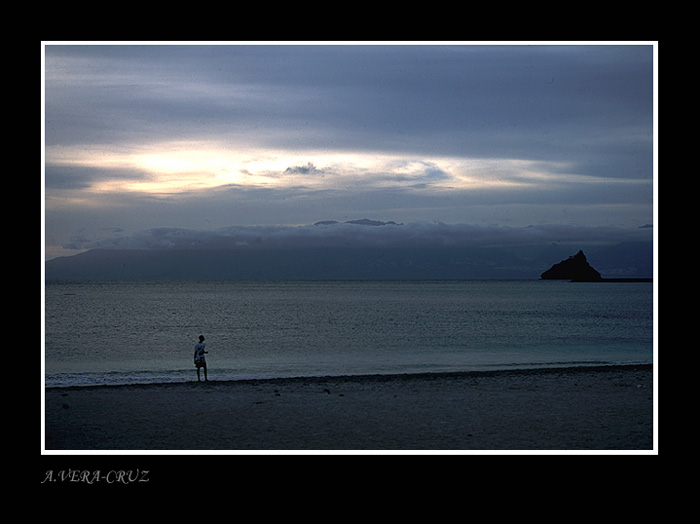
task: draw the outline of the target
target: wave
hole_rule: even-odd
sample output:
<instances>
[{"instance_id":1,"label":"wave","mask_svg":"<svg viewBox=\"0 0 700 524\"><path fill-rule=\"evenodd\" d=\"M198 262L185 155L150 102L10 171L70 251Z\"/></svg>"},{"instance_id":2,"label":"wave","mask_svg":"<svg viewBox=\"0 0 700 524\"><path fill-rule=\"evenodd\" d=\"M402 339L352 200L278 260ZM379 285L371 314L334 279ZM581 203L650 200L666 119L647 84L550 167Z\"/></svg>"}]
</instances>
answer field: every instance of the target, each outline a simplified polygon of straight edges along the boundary
<instances>
[{"instance_id":1,"label":"wave","mask_svg":"<svg viewBox=\"0 0 700 524\"><path fill-rule=\"evenodd\" d=\"M606 361L602 360L578 360L576 361L561 361L484 364L458 368L450 367L417 367L403 370L370 372L366 371L329 373L311 373L305 374L293 373L243 374L230 370L216 371L210 370L209 377L211 382L237 382L257 380L315 379L347 377L392 377L406 375L437 375L487 373L511 371L534 371L557 370L573 368L585 368L643 366L654 365L651 360ZM189 370L126 372L49 373L44 376L44 388L54 388L175 384L197 382L195 371Z\"/></svg>"}]
</instances>

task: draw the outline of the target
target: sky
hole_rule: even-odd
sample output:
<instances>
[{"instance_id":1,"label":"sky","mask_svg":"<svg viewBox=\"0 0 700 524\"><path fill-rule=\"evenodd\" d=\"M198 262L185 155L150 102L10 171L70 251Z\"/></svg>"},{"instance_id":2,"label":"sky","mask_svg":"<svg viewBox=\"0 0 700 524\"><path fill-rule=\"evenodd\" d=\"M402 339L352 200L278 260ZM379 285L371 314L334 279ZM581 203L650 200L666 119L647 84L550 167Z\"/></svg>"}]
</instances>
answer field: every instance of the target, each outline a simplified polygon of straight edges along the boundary
<instances>
[{"instance_id":1,"label":"sky","mask_svg":"<svg viewBox=\"0 0 700 524\"><path fill-rule=\"evenodd\" d=\"M311 225L328 219L342 222L364 218L402 223L402 236L443 234L476 242L575 241L580 237L601 241L649 239L654 223L655 43L622 44L356 43L105 43L75 44L43 43L43 241L46 259L98 247L164 247L180 239L234 237L237 244L278 235L309 240L330 229Z\"/></svg>"}]
</instances>

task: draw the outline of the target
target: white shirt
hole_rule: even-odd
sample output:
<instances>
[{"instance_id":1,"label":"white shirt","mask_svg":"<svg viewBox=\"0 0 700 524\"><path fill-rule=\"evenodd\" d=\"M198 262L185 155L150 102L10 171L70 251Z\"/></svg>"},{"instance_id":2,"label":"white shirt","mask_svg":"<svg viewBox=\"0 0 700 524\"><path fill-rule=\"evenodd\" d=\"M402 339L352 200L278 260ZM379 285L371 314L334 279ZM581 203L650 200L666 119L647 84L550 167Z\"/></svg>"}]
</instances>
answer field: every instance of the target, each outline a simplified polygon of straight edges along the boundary
<instances>
[{"instance_id":1,"label":"white shirt","mask_svg":"<svg viewBox=\"0 0 700 524\"><path fill-rule=\"evenodd\" d=\"M201 361L205 360L204 354L205 344L204 342L200 342L195 345L195 351L194 356L195 360Z\"/></svg>"}]
</instances>

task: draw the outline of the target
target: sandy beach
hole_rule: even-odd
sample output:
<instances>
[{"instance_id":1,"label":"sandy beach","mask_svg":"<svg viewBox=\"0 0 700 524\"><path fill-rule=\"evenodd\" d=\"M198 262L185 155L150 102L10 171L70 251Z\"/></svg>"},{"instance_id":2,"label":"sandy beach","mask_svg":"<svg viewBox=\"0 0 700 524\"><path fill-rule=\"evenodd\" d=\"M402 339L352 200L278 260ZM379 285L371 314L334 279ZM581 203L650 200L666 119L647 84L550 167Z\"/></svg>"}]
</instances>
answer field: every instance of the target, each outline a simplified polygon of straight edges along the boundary
<instances>
[{"instance_id":1,"label":"sandy beach","mask_svg":"<svg viewBox=\"0 0 700 524\"><path fill-rule=\"evenodd\" d=\"M200 383L192 382L170 384L53 388L45 389L45 450L288 450L551 450L653 450L654 384L652 366L612 366L602 367L435 374L294 378Z\"/></svg>"}]
</instances>

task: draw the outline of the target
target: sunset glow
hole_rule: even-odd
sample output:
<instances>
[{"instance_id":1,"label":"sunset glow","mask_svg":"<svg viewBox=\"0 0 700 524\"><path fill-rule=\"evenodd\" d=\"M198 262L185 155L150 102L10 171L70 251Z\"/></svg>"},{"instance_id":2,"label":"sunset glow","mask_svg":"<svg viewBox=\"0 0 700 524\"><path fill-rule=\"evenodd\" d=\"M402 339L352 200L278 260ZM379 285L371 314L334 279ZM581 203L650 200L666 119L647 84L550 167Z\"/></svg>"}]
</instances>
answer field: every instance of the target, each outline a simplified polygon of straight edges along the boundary
<instances>
[{"instance_id":1,"label":"sunset glow","mask_svg":"<svg viewBox=\"0 0 700 524\"><path fill-rule=\"evenodd\" d=\"M654 148L654 47L650 45L224 45L49 45L44 50L45 139L43 144L47 246L83 246L84 229L125 234L156 227L210 228L261 224L293 225L368 217L380 220L514 225L553 224L639 227L653 222Z\"/></svg>"}]
</instances>

